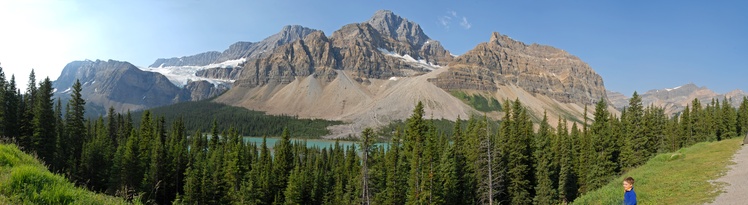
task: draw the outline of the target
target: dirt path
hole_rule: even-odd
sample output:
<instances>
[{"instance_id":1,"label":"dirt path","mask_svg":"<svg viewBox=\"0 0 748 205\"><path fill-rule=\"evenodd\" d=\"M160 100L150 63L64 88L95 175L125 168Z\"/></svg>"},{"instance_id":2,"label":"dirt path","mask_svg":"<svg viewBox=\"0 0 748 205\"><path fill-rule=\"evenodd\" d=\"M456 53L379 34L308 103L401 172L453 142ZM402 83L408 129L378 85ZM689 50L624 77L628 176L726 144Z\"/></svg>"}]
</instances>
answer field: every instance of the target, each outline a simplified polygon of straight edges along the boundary
<instances>
[{"instance_id":1,"label":"dirt path","mask_svg":"<svg viewBox=\"0 0 748 205\"><path fill-rule=\"evenodd\" d=\"M730 169L726 175L716 180L718 182L723 182L728 184L724 189L724 193L720 194L712 204L726 205L739 204L748 204L748 145L743 145L733 157L732 161L736 163L727 167Z\"/></svg>"}]
</instances>

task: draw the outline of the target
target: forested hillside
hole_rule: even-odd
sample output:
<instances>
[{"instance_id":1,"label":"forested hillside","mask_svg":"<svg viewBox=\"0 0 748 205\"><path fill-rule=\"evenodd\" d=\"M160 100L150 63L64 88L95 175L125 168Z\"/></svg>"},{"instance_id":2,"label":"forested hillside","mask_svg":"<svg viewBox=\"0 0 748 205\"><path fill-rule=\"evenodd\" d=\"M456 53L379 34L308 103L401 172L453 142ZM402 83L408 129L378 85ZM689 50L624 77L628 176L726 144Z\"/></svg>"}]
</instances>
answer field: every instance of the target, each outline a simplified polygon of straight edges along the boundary
<instances>
[{"instance_id":1,"label":"forested hillside","mask_svg":"<svg viewBox=\"0 0 748 205\"><path fill-rule=\"evenodd\" d=\"M249 110L245 108L226 105L205 100L206 101L199 101L185 102L149 109L152 114L164 117L167 122L171 122L181 117L186 127L189 127L191 131L198 130L205 132L210 131L215 124L218 130L226 130L233 126L242 136L280 136L285 127L297 137L310 138L319 138L330 133L327 129L328 126L342 124L342 122L319 119L302 119L292 116L282 116L266 115L264 112ZM143 111L133 112L131 116L142 116ZM139 118L135 118L133 123L140 124Z\"/></svg>"},{"instance_id":2,"label":"forested hillside","mask_svg":"<svg viewBox=\"0 0 748 205\"><path fill-rule=\"evenodd\" d=\"M171 120L146 110L141 116L113 113L94 119L84 119L86 101L80 97L80 82L74 84L70 100L63 109L61 102L52 98L51 83L48 78L37 84L32 72L26 93L16 90L13 76L9 82L1 74L0 135L15 143L25 152L34 153L54 172L63 174L71 180L92 190L148 203L169 204L472 204L480 203L553 204L573 201L578 196L601 187L625 171L642 164L657 153L668 152L703 141L717 141L737 136L748 131L748 99L735 109L726 100L701 103L697 100L679 116L669 117L659 107L644 107L636 94L620 117L611 115L603 99L594 106L594 117L581 124L560 121L554 130L545 118L535 130L527 110L519 100L501 102L504 117L495 130L484 117L471 117L464 126L458 120L452 133L438 133L433 123L424 120L423 104L418 103L402 129L396 131L387 149L369 145L376 136L370 128L360 133L361 144L357 146L308 147L299 143L291 143L290 138L299 135L286 129L271 152L267 144L246 144L242 139L237 125L222 130L210 119L203 120L213 128L206 133L178 118ZM133 117L141 118L134 124Z\"/></svg>"}]
</instances>

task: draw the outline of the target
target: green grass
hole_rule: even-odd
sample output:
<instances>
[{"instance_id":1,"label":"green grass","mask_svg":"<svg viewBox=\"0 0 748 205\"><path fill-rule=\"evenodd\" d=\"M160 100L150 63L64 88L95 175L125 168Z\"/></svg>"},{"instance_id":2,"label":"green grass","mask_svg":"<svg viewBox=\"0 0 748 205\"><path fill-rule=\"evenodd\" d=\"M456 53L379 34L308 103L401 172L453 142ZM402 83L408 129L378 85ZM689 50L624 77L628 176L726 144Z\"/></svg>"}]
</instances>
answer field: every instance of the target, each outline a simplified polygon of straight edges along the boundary
<instances>
[{"instance_id":1,"label":"green grass","mask_svg":"<svg viewBox=\"0 0 748 205\"><path fill-rule=\"evenodd\" d=\"M634 169L599 189L591 192L575 200L573 204L622 204L623 194L622 179L631 175L635 180L635 188L637 195L638 204L702 204L713 201L722 191L726 184L710 182L724 175L728 169L727 166L734 163L731 158L741 146L741 139L735 138L716 142L704 142L670 153L660 154L649 160L646 164Z\"/></svg>"},{"instance_id":2,"label":"green grass","mask_svg":"<svg viewBox=\"0 0 748 205\"><path fill-rule=\"evenodd\" d=\"M102 194L91 192L83 188L76 187L64 177L59 175L53 174L37 160L29 155L22 152L14 145L4 144L0 144L0 204L128 204L125 200Z\"/></svg>"},{"instance_id":3,"label":"green grass","mask_svg":"<svg viewBox=\"0 0 748 205\"><path fill-rule=\"evenodd\" d=\"M454 90L449 93L461 100L475 109L482 112L502 111L502 107L498 100L490 96L487 98L482 95L474 94L470 95L462 91Z\"/></svg>"}]
</instances>

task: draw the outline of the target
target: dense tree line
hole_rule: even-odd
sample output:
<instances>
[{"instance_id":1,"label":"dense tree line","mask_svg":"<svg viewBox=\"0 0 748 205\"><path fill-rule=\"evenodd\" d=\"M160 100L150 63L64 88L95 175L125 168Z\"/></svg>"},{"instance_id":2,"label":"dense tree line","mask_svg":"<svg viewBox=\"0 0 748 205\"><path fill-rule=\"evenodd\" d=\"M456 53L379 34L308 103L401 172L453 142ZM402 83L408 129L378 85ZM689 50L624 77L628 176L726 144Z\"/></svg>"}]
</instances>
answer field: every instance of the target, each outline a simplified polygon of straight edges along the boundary
<instances>
[{"instance_id":1,"label":"dense tree line","mask_svg":"<svg viewBox=\"0 0 748 205\"><path fill-rule=\"evenodd\" d=\"M219 130L226 130L230 127L234 127L242 136L280 136L285 127L297 137L310 138L317 138L321 136L329 134L327 127L332 125L343 124L339 121L331 121L320 119L300 119L294 116L278 115L267 115L263 112L250 110L244 108L226 105L205 100L206 101L184 102L161 107L153 108L148 111L155 115L162 116L168 121L173 121L181 117L186 127L199 130L206 132L212 129L212 123L207 123L216 120ZM139 116L143 114L143 110L131 113L135 116ZM139 118L135 118L134 123L139 123Z\"/></svg>"},{"instance_id":2,"label":"dense tree line","mask_svg":"<svg viewBox=\"0 0 748 205\"><path fill-rule=\"evenodd\" d=\"M0 71L0 115L2 136L13 140L26 151L34 153L55 172L63 173L73 181L90 189L148 203L163 204L485 204L555 204L571 202L580 195L603 186L625 171L642 164L657 153L673 151L698 142L721 140L748 133L748 99L736 109L726 99L702 104L697 99L679 115L668 117L662 108L642 105L640 97L635 93L620 117L609 112L606 102L598 100L591 118L585 117L583 124L570 123L563 119L553 128L545 115L539 124L534 123L528 110L517 100L502 102L504 115L497 127L485 117L475 116L456 122L452 133L438 132L433 122L425 119L422 104L418 103L412 114L394 134L387 147L373 145L372 140L377 137L373 130L367 129L360 134L361 144L353 146L308 147L304 142L291 142L293 133L287 129L281 133L282 138L276 145L245 143L237 127L222 129L215 120L209 130L189 129L181 118L170 120L145 110L135 122L130 114L115 113L111 107L107 115L94 119L85 119L85 101L80 97L81 85L77 81L72 89L70 101L66 103L53 99L50 80L46 79L37 84L32 70L28 88L24 94L16 89L14 77L7 81Z\"/></svg>"}]
</instances>

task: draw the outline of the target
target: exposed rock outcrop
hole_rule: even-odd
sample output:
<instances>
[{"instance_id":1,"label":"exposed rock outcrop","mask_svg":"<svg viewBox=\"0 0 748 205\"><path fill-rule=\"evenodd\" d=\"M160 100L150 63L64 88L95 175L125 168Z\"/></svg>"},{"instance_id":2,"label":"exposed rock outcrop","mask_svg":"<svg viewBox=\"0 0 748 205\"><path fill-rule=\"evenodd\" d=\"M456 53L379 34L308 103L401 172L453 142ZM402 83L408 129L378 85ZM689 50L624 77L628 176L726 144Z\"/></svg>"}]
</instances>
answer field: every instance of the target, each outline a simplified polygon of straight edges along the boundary
<instances>
[{"instance_id":1,"label":"exposed rock outcrop","mask_svg":"<svg viewBox=\"0 0 748 205\"><path fill-rule=\"evenodd\" d=\"M491 91L496 90L497 86L510 85L515 85L531 93L544 95L563 103L590 104L606 97L602 78L590 67L578 58L562 50L548 46L534 44L528 45L512 39L507 36L494 32L489 42L480 44L470 51L460 56L449 64L450 70L431 81L445 89L466 89Z\"/></svg>"},{"instance_id":2,"label":"exposed rock outcrop","mask_svg":"<svg viewBox=\"0 0 748 205\"><path fill-rule=\"evenodd\" d=\"M161 58L158 59L152 64L148 67L157 67L180 66L203 66L208 65L216 61L221 53L216 51L207 52L198 54L190 56L187 56L176 58L177 57L165 59Z\"/></svg>"},{"instance_id":3,"label":"exposed rock outcrop","mask_svg":"<svg viewBox=\"0 0 748 205\"><path fill-rule=\"evenodd\" d=\"M71 88L76 79L79 79L82 85L82 89L81 93L84 98L90 104L105 108L112 106L119 112L130 110L137 110L145 108L170 104L181 101L180 97L181 89L177 87L161 74L143 71L128 62L110 60L106 61L97 60L95 61L75 61L68 64L63 70L61 76L52 84L58 91L54 94L58 97L67 98Z\"/></svg>"},{"instance_id":4,"label":"exposed rock outcrop","mask_svg":"<svg viewBox=\"0 0 748 205\"><path fill-rule=\"evenodd\" d=\"M403 55L407 54L416 59L423 59L437 65L444 65L450 62L454 58L441 45L438 41L430 39L421 29L420 25L399 16L388 10L379 10L365 23L369 24L383 36L386 36L400 42L407 44L407 46L403 45L399 45L393 48L398 54Z\"/></svg>"},{"instance_id":5,"label":"exposed rock outcrop","mask_svg":"<svg viewBox=\"0 0 748 205\"><path fill-rule=\"evenodd\" d=\"M304 77L314 75L320 78L328 81L334 78L335 74L334 70L336 63L332 45L322 31L316 31L303 39L280 47L268 57L260 59L255 59L244 64L242 79L235 81L235 86L243 86L250 87L261 86L269 83L274 84L287 84L293 81L297 77Z\"/></svg>"},{"instance_id":6,"label":"exposed rock outcrop","mask_svg":"<svg viewBox=\"0 0 748 205\"><path fill-rule=\"evenodd\" d=\"M221 94L229 89L229 87L221 84L217 85L211 83L203 80L204 81L194 81L190 82L184 86L182 94L190 95L185 97L190 101L196 101L208 99L217 96Z\"/></svg>"},{"instance_id":7,"label":"exposed rock outcrop","mask_svg":"<svg viewBox=\"0 0 748 205\"><path fill-rule=\"evenodd\" d=\"M368 22L349 24L344 26L332 34L329 39L321 32L314 32L302 40L279 47L266 57L252 60L245 63L244 70L226 69L218 68L199 73L200 75L220 77L224 75L231 77L240 78L234 83L239 86L259 86L269 83L287 84L297 77L303 77L314 74L318 79L329 81L335 77L333 70L344 70L352 72L356 81L365 82L369 79L385 79L396 77L419 75L429 71L440 62L445 63L453 59L451 54L442 47L438 41L431 40L424 34L419 25L398 16L389 11L378 11Z\"/></svg>"},{"instance_id":8,"label":"exposed rock outcrop","mask_svg":"<svg viewBox=\"0 0 748 205\"><path fill-rule=\"evenodd\" d=\"M622 108L628 106L629 102L629 97L628 97L621 93L613 91L607 90L606 89L606 94L609 101L611 105L620 110Z\"/></svg>"}]
</instances>

